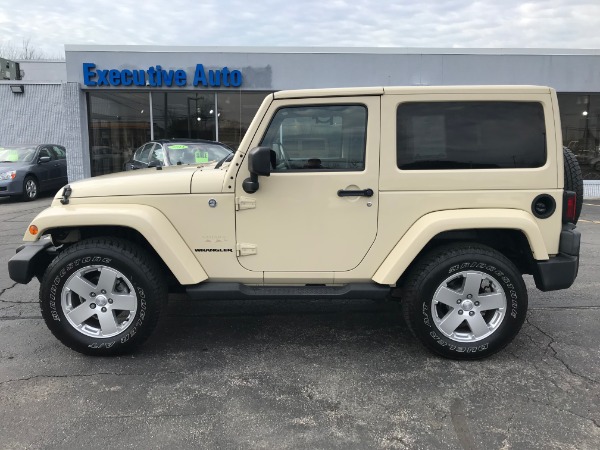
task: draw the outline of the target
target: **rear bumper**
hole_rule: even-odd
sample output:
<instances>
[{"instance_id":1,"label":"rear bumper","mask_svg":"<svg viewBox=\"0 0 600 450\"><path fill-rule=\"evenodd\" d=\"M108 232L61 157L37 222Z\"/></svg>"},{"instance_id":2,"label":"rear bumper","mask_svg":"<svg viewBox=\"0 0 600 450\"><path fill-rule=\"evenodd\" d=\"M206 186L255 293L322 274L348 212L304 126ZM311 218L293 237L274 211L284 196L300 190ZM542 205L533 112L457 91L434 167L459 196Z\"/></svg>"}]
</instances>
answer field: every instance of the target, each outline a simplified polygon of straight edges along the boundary
<instances>
[{"instance_id":1,"label":"rear bumper","mask_svg":"<svg viewBox=\"0 0 600 450\"><path fill-rule=\"evenodd\" d=\"M35 276L43 272L54 256L49 251L54 249L50 238L45 238L32 243L25 244L18 248L16 254L8 261L8 270L10 278L17 283L26 284Z\"/></svg>"},{"instance_id":2,"label":"rear bumper","mask_svg":"<svg viewBox=\"0 0 600 450\"><path fill-rule=\"evenodd\" d=\"M563 227L560 239L559 254L545 261L536 261L534 276L536 287L542 291L549 291L569 288L573 283L577 277L579 265L580 241L581 236L573 224L568 224Z\"/></svg>"}]
</instances>

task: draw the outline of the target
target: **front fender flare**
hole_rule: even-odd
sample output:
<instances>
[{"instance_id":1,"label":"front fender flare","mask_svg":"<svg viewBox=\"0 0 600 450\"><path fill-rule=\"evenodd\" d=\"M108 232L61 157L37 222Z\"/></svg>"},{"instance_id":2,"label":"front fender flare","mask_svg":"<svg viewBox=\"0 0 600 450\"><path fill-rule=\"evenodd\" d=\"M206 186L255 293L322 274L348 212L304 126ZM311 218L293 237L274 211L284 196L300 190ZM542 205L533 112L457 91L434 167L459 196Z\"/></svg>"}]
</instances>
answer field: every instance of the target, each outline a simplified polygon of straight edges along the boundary
<instances>
[{"instance_id":1,"label":"front fender flare","mask_svg":"<svg viewBox=\"0 0 600 450\"><path fill-rule=\"evenodd\" d=\"M534 219L525 211L509 209L464 209L433 212L425 215L415 222L403 236L376 271L371 280L381 284L395 284L406 269L430 240L440 233L451 230L496 228L520 230L524 233L529 243L534 259L539 260L545 260L549 259L546 247L540 231Z\"/></svg>"},{"instance_id":2,"label":"front fender flare","mask_svg":"<svg viewBox=\"0 0 600 450\"><path fill-rule=\"evenodd\" d=\"M41 212L31 223L37 226L39 231L37 235L30 234L28 229L25 234L23 241L36 241L49 230L62 227L107 226L118 226L131 228L143 235L173 273L179 282L184 285L199 283L209 278L191 250L166 216L156 208L145 205L119 204L101 205L93 205L72 205L51 207Z\"/></svg>"}]
</instances>

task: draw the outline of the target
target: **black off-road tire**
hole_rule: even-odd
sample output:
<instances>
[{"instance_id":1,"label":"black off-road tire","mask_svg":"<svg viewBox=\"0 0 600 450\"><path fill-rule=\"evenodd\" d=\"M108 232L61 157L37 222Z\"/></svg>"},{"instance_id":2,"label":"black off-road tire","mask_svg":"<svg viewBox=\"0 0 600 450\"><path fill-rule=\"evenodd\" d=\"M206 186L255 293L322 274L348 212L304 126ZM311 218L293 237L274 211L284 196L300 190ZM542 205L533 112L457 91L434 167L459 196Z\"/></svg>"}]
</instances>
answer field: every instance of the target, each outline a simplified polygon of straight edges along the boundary
<instances>
[{"instance_id":1,"label":"black off-road tire","mask_svg":"<svg viewBox=\"0 0 600 450\"><path fill-rule=\"evenodd\" d=\"M410 330L432 352L447 358L462 360L472 360L487 357L499 351L509 344L518 333L526 317L528 302L526 286L521 275L513 263L497 251L484 245L467 243L455 243L436 248L418 260L410 270L402 289L401 304L404 318ZM466 292L459 289L447 291L458 296L448 304L461 301L465 303L453 305L456 309L434 300L444 286L460 286L461 280L466 284L461 287L466 290L467 274L472 274L475 278L481 274L479 288L492 279L494 283L489 284L491 294L503 292L506 306L503 314L499 309L483 311L486 291L466 299ZM465 316L465 321L454 330L462 337L454 338L444 333L438 323L452 313L461 314L457 320ZM475 314L479 314L488 327L493 322L492 333L486 336L483 332L478 340L466 337L470 330L474 333L466 319L473 320L479 319ZM446 284L447 280L454 277L452 284ZM501 302L502 295L496 295ZM474 307L475 302L482 306Z\"/></svg>"},{"instance_id":2,"label":"black off-road tire","mask_svg":"<svg viewBox=\"0 0 600 450\"><path fill-rule=\"evenodd\" d=\"M564 164L564 190L572 191L576 193L576 208L575 223L577 223L579 217L582 209L584 192L583 183L583 178L580 166L574 154L567 148L563 146Z\"/></svg>"},{"instance_id":3,"label":"black off-road tire","mask_svg":"<svg viewBox=\"0 0 600 450\"><path fill-rule=\"evenodd\" d=\"M167 296L167 286L158 264L150 254L140 247L122 239L108 237L86 239L71 246L56 257L46 270L40 285L40 305L43 318L51 331L63 344L80 353L96 356L104 356L124 354L133 351L147 339L155 328ZM103 331L100 319L101 310L111 315L117 324L121 319L122 332L117 326L114 332L119 334L95 337L78 328L67 319L66 312L75 303L99 314L86 320L81 326L94 330L94 325L89 323L97 321L98 330ZM76 277L97 276L97 292L88 298L73 295L74 290L65 289L67 282L72 283ZM121 274L113 283L114 289L110 289L100 298L100 277L105 267L107 275ZM123 292L135 311L110 310L118 304L118 296ZM93 281L85 281L94 285L94 278L89 278ZM122 319L123 315L129 317Z\"/></svg>"}]
</instances>

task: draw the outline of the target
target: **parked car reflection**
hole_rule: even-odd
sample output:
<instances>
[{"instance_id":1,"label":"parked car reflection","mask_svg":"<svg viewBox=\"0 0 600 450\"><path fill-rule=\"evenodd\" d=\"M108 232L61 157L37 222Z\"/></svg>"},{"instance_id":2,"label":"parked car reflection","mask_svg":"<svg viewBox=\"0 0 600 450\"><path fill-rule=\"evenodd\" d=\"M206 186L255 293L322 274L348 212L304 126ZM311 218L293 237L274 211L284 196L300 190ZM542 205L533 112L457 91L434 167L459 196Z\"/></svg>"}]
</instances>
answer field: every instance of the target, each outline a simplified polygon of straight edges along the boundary
<instances>
[{"instance_id":1,"label":"parked car reflection","mask_svg":"<svg viewBox=\"0 0 600 450\"><path fill-rule=\"evenodd\" d=\"M183 164L201 164L217 162L232 154L233 150L224 144L215 141L199 140L159 140L149 142L138 148L131 159L125 163L124 170L132 170L150 167L178 165Z\"/></svg>"},{"instance_id":2,"label":"parked car reflection","mask_svg":"<svg viewBox=\"0 0 600 450\"><path fill-rule=\"evenodd\" d=\"M20 197L26 200L35 200L41 191L52 190L58 190L68 182L67 177L66 150L63 146L52 144L20 145L0 145L0 197Z\"/></svg>"}]
</instances>

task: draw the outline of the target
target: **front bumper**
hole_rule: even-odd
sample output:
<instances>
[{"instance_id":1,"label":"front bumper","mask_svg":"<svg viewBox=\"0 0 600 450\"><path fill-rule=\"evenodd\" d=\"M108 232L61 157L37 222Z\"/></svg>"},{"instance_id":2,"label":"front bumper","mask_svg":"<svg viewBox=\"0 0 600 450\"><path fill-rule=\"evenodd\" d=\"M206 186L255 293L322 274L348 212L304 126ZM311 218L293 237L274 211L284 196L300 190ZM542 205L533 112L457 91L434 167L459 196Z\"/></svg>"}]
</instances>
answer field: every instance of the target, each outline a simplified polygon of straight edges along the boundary
<instances>
[{"instance_id":1,"label":"front bumper","mask_svg":"<svg viewBox=\"0 0 600 450\"><path fill-rule=\"evenodd\" d=\"M23 181L16 178L11 180L0 180L0 197L12 196L23 195Z\"/></svg>"},{"instance_id":2,"label":"front bumper","mask_svg":"<svg viewBox=\"0 0 600 450\"><path fill-rule=\"evenodd\" d=\"M548 291L566 289L572 285L578 274L579 263L580 243L581 235L572 224L568 224L563 227L560 238L559 250L559 254L545 261L536 261L535 269L533 273L536 287L542 291Z\"/></svg>"},{"instance_id":3,"label":"front bumper","mask_svg":"<svg viewBox=\"0 0 600 450\"><path fill-rule=\"evenodd\" d=\"M8 261L8 270L10 278L17 283L25 284L29 283L34 276L40 276L45 270L48 265L55 255L55 249L50 238L48 237L32 243L25 244L19 247L16 251L17 253Z\"/></svg>"}]
</instances>

